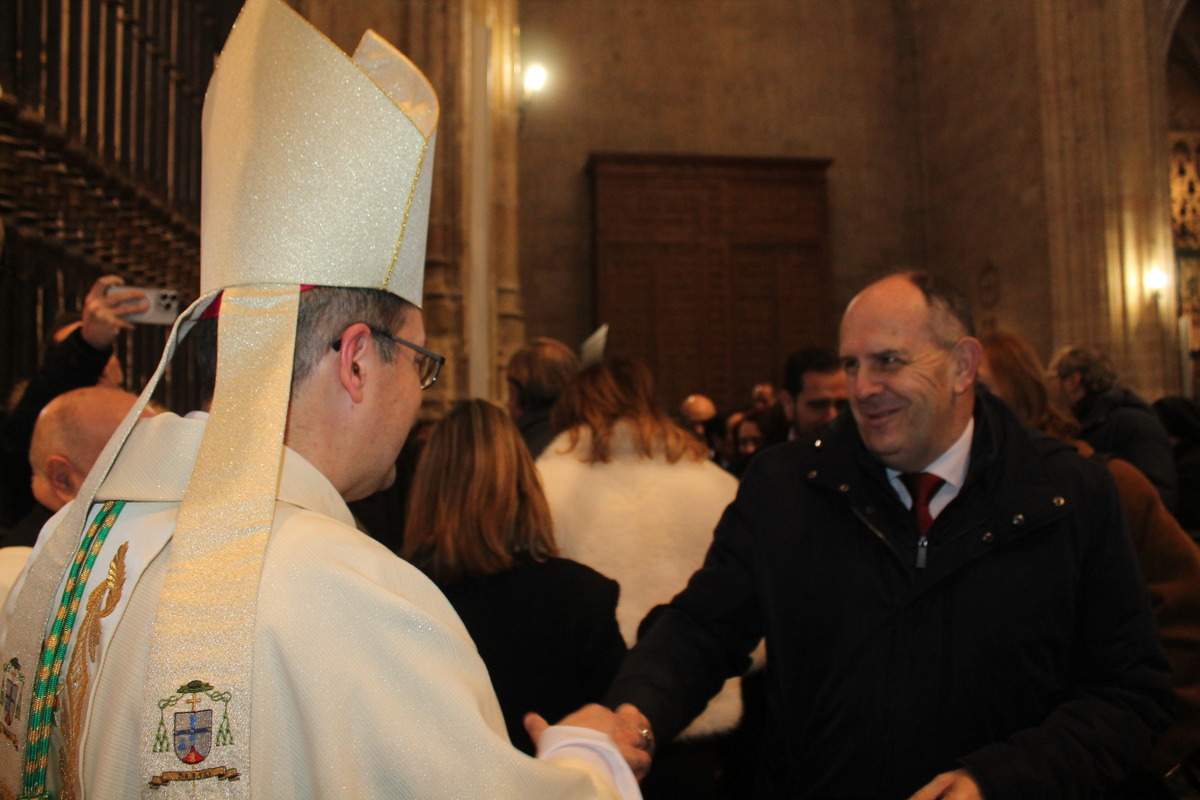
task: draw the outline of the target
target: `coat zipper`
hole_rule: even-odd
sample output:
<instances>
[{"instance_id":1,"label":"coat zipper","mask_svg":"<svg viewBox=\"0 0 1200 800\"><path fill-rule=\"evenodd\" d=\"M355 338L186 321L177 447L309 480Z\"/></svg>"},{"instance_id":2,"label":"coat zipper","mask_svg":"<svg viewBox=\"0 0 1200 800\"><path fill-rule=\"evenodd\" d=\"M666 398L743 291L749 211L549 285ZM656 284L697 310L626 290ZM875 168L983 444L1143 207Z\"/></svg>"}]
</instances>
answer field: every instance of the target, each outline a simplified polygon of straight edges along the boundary
<instances>
[{"instance_id":1,"label":"coat zipper","mask_svg":"<svg viewBox=\"0 0 1200 800\"><path fill-rule=\"evenodd\" d=\"M905 561L903 555L899 552L893 544L858 508L852 506L853 512L863 523L893 554L902 565Z\"/></svg>"},{"instance_id":2,"label":"coat zipper","mask_svg":"<svg viewBox=\"0 0 1200 800\"><path fill-rule=\"evenodd\" d=\"M902 564L905 560L903 556L886 536L856 507L851 507L854 513L872 532L877 538L889 548ZM918 541L918 546L915 567L919 569L925 569L927 564L928 536L921 536Z\"/></svg>"}]
</instances>

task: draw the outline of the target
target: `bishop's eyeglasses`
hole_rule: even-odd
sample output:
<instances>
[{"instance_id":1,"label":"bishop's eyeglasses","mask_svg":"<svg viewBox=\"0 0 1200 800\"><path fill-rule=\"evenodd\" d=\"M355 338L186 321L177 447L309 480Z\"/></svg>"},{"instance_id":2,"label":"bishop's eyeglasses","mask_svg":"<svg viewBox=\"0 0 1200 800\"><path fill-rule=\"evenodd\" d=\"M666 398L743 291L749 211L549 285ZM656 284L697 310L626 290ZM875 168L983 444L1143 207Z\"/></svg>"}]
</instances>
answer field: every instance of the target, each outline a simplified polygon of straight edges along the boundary
<instances>
[{"instance_id":1,"label":"bishop's eyeglasses","mask_svg":"<svg viewBox=\"0 0 1200 800\"><path fill-rule=\"evenodd\" d=\"M385 330L368 325L372 335L410 348L415 351L414 363L422 390L427 389L435 383L445 361L445 357L419 345L396 336ZM331 343L332 350L339 351L341 344L340 336Z\"/></svg>"}]
</instances>

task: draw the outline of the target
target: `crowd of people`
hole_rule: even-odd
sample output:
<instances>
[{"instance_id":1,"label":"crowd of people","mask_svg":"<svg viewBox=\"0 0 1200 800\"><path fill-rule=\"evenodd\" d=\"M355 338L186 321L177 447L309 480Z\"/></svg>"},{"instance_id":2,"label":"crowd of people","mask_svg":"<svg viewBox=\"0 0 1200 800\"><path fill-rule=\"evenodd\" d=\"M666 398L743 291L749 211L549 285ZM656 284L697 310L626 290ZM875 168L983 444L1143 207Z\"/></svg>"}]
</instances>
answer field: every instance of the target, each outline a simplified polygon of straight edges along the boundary
<instances>
[{"instance_id":1,"label":"crowd of people","mask_svg":"<svg viewBox=\"0 0 1200 800\"><path fill-rule=\"evenodd\" d=\"M1108 358L1087 346L1062 349L1045 368L1028 342L1008 332L980 338L963 294L924 271L888 274L862 288L845 309L837 342L795 351L778 381L748 387L746 406L723 414L709 397L693 393L671 414L645 363L615 355L584 364L566 344L535 338L508 363L506 406L465 399L415 435L422 391L437 381L444 359L427 348L420 305L437 100L415 66L370 32L350 60L279 0L250 0L223 53L206 100L206 153L251 152L255 158L207 161L202 296L172 336L191 335L207 398L200 409L157 412L113 383L112 343L143 304L112 275L97 280L79 319L56 328L41 365L0 426L3 489L0 797L122 797L775 798L925 800L1200 797L1200 550L1196 545L1200 412L1184 397L1148 403L1121 386ZM309 230L348 231L346 239L314 243L286 227L299 207L320 218ZM321 181L296 179L305 163L322 164ZM373 133L345 122L390 119Z\"/></svg>"},{"instance_id":2,"label":"crowd of people","mask_svg":"<svg viewBox=\"0 0 1200 800\"><path fill-rule=\"evenodd\" d=\"M522 432L536 464L535 486L516 493L548 504L546 564L569 559L615 581L620 599L600 615L616 618L629 653L604 690L576 697L640 710L657 740L654 767L640 787L646 797L1194 797L1200 788L1200 549L1168 505L1186 495L1188 438L1174 434L1195 418L1195 405L1179 397L1158 402L1184 420L1167 419L1117 383L1108 359L1096 350L1069 347L1046 369L1026 340L1006 332L975 340L970 310L953 287L922 273L904 273L869 286L847 310L839 348L805 348L788 357L779 390L757 383L744 407L723 415L706 395L689 395L671 416L656 396L652 374L638 361L615 356L580 368L565 345L540 338L512 357L522 378L510 380L509 424L491 407L501 451ZM498 686L586 649L542 629L540 643L496 652L493 639L516 609L494 598L478 637ZM541 707L538 685L553 693L555 681L518 679L524 694L504 708L514 731L523 712ZM518 397L532 374L542 375L538 417L556 436L535 429ZM429 468L443 482L479 483L477 456L468 467L441 460ZM463 602L452 582L447 595L468 621L478 617L479 595ZM470 503L441 483L436 493L494 516L486 502ZM470 401L436 426L433 440L468 407L478 414L483 401ZM510 456L494 451L485 461L507 473ZM929 491L908 477L920 471L938 476ZM408 524L406 536L438 527L426 519ZM594 599L612 596L579 580L578 590ZM536 562L535 545L516 548Z\"/></svg>"},{"instance_id":3,"label":"crowd of people","mask_svg":"<svg viewBox=\"0 0 1200 800\"><path fill-rule=\"evenodd\" d=\"M779 391L758 383L745 407L723 417L708 398L693 394L671 415L658 397L651 372L638 360L612 356L584 366L560 341L538 338L513 356L507 408L482 400L461 401L427 429L402 485L403 509L365 521L335 510L429 576L484 666L506 737L521 752L535 756L548 718L595 725L627 740L616 751L654 757L638 791L647 798L820 797L1192 797L1200 782L1200 549L1174 504L1187 500L1197 410L1184 398L1164 398L1152 407L1119 385L1104 354L1083 348L1064 349L1046 369L1029 343L1010 332L975 339L969 309L955 289L923 273L902 273L868 286L848 307L838 348L803 348L786 360ZM35 413L26 460L34 511L7 532L0 558L6 586L17 583L41 523L70 502L137 397L101 382L91 369L61 383ZM374 571L395 555L380 548L357 556ZM410 309L394 340L416 339ZM376 496L351 480L344 500ZM215 348L215 319L196 335ZM909 476L935 474L931 490ZM421 656L449 667L445 652Z\"/></svg>"}]
</instances>

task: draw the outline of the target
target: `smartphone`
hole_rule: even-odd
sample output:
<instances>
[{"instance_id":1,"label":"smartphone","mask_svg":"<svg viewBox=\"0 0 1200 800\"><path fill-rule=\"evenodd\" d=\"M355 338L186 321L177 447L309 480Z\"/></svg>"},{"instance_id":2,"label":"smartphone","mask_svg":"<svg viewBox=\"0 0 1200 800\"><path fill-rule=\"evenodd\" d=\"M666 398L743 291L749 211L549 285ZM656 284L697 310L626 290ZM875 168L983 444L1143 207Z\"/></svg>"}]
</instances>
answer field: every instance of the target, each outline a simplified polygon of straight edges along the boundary
<instances>
[{"instance_id":1,"label":"smartphone","mask_svg":"<svg viewBox=\"0 0 1200 800\"><path fill-rule=\"evenodd\" d=\"M150 307L146 311L127 315L123 317L127 321L145 324L173 325L179 313L179 294L177 290L161 288L116 285L106 288L106 295L115 291L136 290L143 292Z\"/></svg>"}]
</instances>

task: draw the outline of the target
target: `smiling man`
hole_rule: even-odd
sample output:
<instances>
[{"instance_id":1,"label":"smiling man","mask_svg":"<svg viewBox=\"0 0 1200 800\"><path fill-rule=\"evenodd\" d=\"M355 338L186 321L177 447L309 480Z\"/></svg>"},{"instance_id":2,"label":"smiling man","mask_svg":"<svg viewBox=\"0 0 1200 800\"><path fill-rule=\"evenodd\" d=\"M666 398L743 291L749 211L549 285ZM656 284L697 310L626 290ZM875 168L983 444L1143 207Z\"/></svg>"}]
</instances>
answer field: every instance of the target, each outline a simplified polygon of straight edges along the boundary
<instances>
[{"instance_id":1,"label":"smiling man","mask_svg":"<svg viewBox=\"0 0 1200 800\"><path fill-rule=\"evenodd\" d=\"M658 740L672 738L727 676L738 672L761 635L768 641L768 711L756 798L882 798L1018 800L1110 796L1169 720L1170 691L1147 600L1110 481L1103 470L1054 440L1029 437L1004 405L975 387L981 354L967 302L952 287L921 272L884 277L853 298L843 318L840 349L853 417L818 444L791 443L758 455L717 528L706 562L631 652L609 694L610 702L629 702L646 716Z\"/></svg>"}]
</instances>

